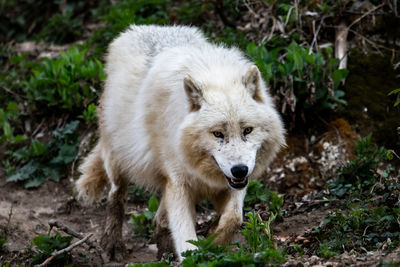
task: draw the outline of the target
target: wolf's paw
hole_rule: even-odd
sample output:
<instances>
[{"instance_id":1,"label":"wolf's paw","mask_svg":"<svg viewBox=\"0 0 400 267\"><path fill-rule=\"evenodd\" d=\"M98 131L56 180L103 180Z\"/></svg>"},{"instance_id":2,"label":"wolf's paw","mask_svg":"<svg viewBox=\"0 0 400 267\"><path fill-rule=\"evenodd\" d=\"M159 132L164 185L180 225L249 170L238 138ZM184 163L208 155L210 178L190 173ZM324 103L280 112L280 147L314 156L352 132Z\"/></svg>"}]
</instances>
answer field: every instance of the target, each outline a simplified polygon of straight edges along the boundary
<instances>
[{"instance_id":1,"label":"wolf's paw","mask_svg":"<svg viewBox=\"0 0 400 267\"><path fill-rule=\"evenodd\" d=\"M108 261L113 261L120 262L123 260L125 252L126 252L125 244L123 243L121 239L117 240L114 238L110 238L110 236L104 235L101 240L101 246L103 250Z\"/></svg>"},{"instance_id":2,"label":"wolf's paw","mask_svg":"<svg viewBox=\"0 0 400 267\"><path fill-rule=\"evenodd\" d=\"M169 229L164 225L160 223L161 224L156 224L155 231L155 237L157 245L158 251L157 256L160 261L165 255L169 255L170 253L174 253L175 250L172 237Z\"/></svg>"}]
</instances>

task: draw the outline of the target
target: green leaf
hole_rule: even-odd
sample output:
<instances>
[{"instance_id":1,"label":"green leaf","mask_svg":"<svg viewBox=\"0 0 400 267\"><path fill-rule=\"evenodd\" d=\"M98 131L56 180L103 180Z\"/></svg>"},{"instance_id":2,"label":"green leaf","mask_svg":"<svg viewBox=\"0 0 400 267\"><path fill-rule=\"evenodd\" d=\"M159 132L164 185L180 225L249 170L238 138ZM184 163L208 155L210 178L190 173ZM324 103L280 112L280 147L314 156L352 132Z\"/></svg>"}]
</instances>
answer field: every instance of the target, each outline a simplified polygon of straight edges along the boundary
<instances>
[{"instance_id":1,"label":"green leaf","mask_svg":"<svg viewBox=\"0 0 400 267\"><path fill-rule=\"evenodd\" d=\"M59 182L60 180L60 174L57 168L53 167L47 167L42 169L43 172L45 177L56 182Z\"/></svg>"},{"instance_id":2,"label":"green leaf","mask_svg":"<svg viewBox=\"0 0 400 267\"><path fill-rule=\"evenodd\" d=\"M0 108L0 124L3 124L7 119L6 115L4 110Z\"/></svg>"},{"instance_id":3,"label":"green leaf","mask_svg":"<svg viewBox=\"0 0 400 267\"><path fill-rule=\"evenodd\" d=\"M3 124L3 133L7 140L12 140L13 135L13 131L10 125L6 120Z\"/></svg>"},{"instance_id":4,"label":"green leaf","mask_svg":"<svg viewBox=\"0 0 400 267\"><path fill-rule=\"evenodd\" d=\"M390 92L388 95L397 94L395 93L400 93L400 88L396 89Z\"/></svg>"},{"instance_id":5,"label":"green leaf","mask_svg":"<svg viewBox=\"0 0 400 267\"><path fill-rule=\"evenodd\" d=\"M336 69L332 74L332 79L334 83L334 89L336 90L339 86L341 81L345 78L346 78L349 72L347 69Z\"/></svg>"},{"instance_id":6,"label":"green leaf","mask_svg":"<svg viewBox=\"0 0 400 267\"><path fill-rule=\"evenodd\" d=\"M159 204L157 198L154 196L153 196L149 199L148 203L148 207L149 211L154 212L156 212L158 208Z\"/></svg>"},{"instance_id":7,"label":"green leaf","mask_svg":"<svg viewBox=\"0 0 400 267\"><path fill-rule=\"evenodd\" d=\"M32 174L38 169L38 164L37 164L30 162L27 164L19 169L11 175L6 178L7 183L8 182L12 182L21 181L29 179Z\"/></svg>"},{"instance_id":8,"label":"green leaf","mask_svg":"<svg viewBox=\"0 0 400 267\"><path fill-rule=\"evenodd\" d=\"M61 139L65 137L67 135L73 134L77 128L79 124L79 121L72 121L66 125L61 129L54 131L53 134L56 137Z\"/></svg>"},{"instance_id":9,"label":"green leaf","mask_svg":"<svg viewBox=\"0 0 400 267\"><path fill-rule=\"evenodd\" d=\"M45 179L46 181L45 177L34 177L28 180L24 183L24 187L28 189L29 188L34 188L39 186L44 183Z\"/></svg>"},{"instance_id":10,"label":"green leaf","mask_svg":"<svg viewBox=\"0 0 400 267\"><path fill-rule=\"evenodd\" d=\"M52 160L51 159L50 163L55 164L68 164L70 163L76 158L77 152L76 146L74 145L63 144L60 149L57 156Z\"/></svg>"},{"instance_id":11,"label":"green leaf","mask_svg":"<svg viewBox=\"0 0 400 267\"><path fill-rule=\"evenodd\" d=\"M9 104L8 102L7 108L7 112L11 118L16 119L18 116L19 112L18 108L18 104L15 102L10 102Z\"/></svg>"},{"instance_id":12,"label":"green leaf","mask_svg":"<svg viewBox=\"0 0 400 267\"><path fill-rule=\"evenodd\" d=\"M14 137L13 140L14 143L18 143L24 141L28 139L28 137L24 135L18 135Z\"/></svg>"},{"instance_id":13,"label":"green leaf","mask_svg":"<svg viewBox=\"0 0 400 267\"><path fill-rule=\"evenodd\" d=\"M37 140L35 139L33 139L31 145L31 150L34 156L39 156L43 155L46 151L46 147Z\"/></svg>"},{"instance_id":14,"label":"green leaf","mask_svg":"<svg viewBox=\"0 0 400 267\"><path fill-rule=\"evenodd\" d=\"M315 59L314 54L307 54L306 57L306 62L307 62L313 65L315 63Z\"/></svg>"}]
</instances>

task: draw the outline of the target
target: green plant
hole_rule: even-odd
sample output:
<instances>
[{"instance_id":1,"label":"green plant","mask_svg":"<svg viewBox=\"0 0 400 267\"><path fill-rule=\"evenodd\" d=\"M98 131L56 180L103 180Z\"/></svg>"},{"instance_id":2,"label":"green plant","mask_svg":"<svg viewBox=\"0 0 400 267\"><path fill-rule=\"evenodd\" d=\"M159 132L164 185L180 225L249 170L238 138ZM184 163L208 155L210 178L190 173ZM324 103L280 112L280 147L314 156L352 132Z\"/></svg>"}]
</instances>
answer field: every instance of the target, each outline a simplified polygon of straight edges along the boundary
<instances>
[{"instance_id":1,"label":"green plant","mask_svg":"<svg viewBox=\"0 0 400 267\"><path fill-rule=\"evenodd\" d=\"M275 220L276 215L272 213L267 222L264 222L258 214L253 211L246 214L250 221L245 222L245 228L241 233L244 235L249 246L249 248L252 253L256 253L269 248L273 248L272 237L270 226L271 222Z\"/></svg>"},{"instance_id":2,"label":"green plant","mask_svg":"<svg viewBox=\"0 0 400 267\"><path fill-rule=\"evenodd\" d=\"M5 233L2 232L4 232L1 228L0 231L0 251L3 251L4 249L4 245L6 244L7 240Z\"/></svg>"},{"instance_id":3,"label":"green plant","mask_svg":"<svg viewBox=\"0 0 400 267\"><path fill-rule=\"evenodd\" d=\"M279 217L283 216L284 212L281 208L283 206L284 198L283 196L280 196L276 193L268 189L259 181L250 181L247 187L247 192L244 201L245 205L244 210L249 211L253 208L256 203L267 203L269 207L269 210L276 214Z\"/></svg>"},{"instance_id":4,"label":"green plant","mask_svg":"<svg viewBox=\"0 0 400 267\"><path fill-rule=\"evenodd\" d=\"M12 121L18 120L17 119L19 115L18 106L19 105L15 102L9 102L5 111L1 107L0 110L0 126L2 126L3 133L0 137L0 143L8 142L12 144L18 143L27 139L25 135L14 135L14 131L10 123Z\"/></svg>"},{"instance_id":5,"label":"green plant","mask_svg":"<svg viewBox=\"0 0 400 267\"><path fill-rule=\"evenodd\" d=\"M249 218L249 222L246 222L242 233L245 237L247 245L241 245L237 244L237 249L233 250L228 246L217 246L213 245L213 241L216 235L213 235L208 238L199 237L198 241L189 241L197 247L196 250L187 251L182 254L185 258L182 263L182 266L261 266L283 264L285 260L281 252L275 249L272 240L272 234L267 234L265 231L273 219L273 218L268 222L263 222L259 216L254 211L245 215Z\"/></svg>"},{"instance_id":6,"label":"green plant","mask_svg":"<svg viewBox=\"0 0 400 267\"><path fill-rule=\"evenodd\" d=\"M332 257L337 255L338 253L334 251L332 251L329 245L329 244L324 243L320 243L319 248L319 255L324 258L327 259L331 258Z\"/></svg>"},{"instance_id":7,"label":"green plant","mask_svg":"<svg viewBox=\"0 0 400 267\"><path fill-rule=\"evenodd\" d=\"M338 103L345 104L346 102L342 99L344 92L339 90L339 86L348 73L347 69L338 69L338 59L333 58L332 53L332 49L328 48L312 53L307 49L292 41L292 43L286 47L279 47L269 50L263 45L258 46L251 42L247 47L247 54L252 58L259 68L266 81L270 86L273 93L279 95L283 113L303 113L311 108L318 110L335 108Z\"/></svg>"},{"instance_id":8,"label":"green plant","mask_svg":"<svg viewBox=\"0 0 400 267\"><path fill-rule=\"evenodd\" d=\"M99 46L100 54L104 53L106 47L110 41L123 31L126 30L129 25L134 24L169 24L168 11L171 7L171 3L170 0L152 0L148 1L144 0L123 0L125 1L120 1L110 7L107 13L102 16L102 20L106 22L106 26L98 30L93 34L88 42L89 45L95 43Z\"/></svg>"},{"instance_id":9,"label":"green plant","mask_svg":"<svg viewBox=\"0 0 400 267\"><path fill-rule=\"evenodd\" d=\"M78 116L78 118L82 118L88 124L93 124L97 122L96 104L92 103L90 104L89 104L86 110L84 110L82 114Z\"/></svg>"},{"instance_id":10,"label":"green plant","mask_svg":"<svg viewBox=\"0 0 400 267\"><path fill-rule=\"evenodd\" d=\"M371 135L361 139L357 142L355 142L355 151L357 158L348 163L339 170L339 178L328 185L330 192L338 197L343 197L347 192L351 192L361 194L371 188L375 184L377 175L376 171L379 163L386 159L389 155L387 150L383 147L377 148L371 145Z\"/></svg>"},{"instance_id":11,"label":"green plant","mask_svg":"<svg viewBox=\"0 0 400 267\"><path fill-rule=\"evenodd\" d=\"M300 257L303 257L304 253L304 251L302 247L301 246L301 245L295 243L291 243L293 244L290 244L290 248L291 247L295 248L298 253Z\"/></svg>"},{"instance_id":12,"label":"green plant","mask_svg":"<svg viewBox=\"0 0 400 267\"><path fill-rule=\"evenodd\" d=\"M128 267L161 267L170 266L169 264L163 261L164 262L143 263L145 264L134 264L132 263L128 264Z\"/></svg>"},{"instance_id":13,"label":"green plant","mask_svg":"<svg viewBox=\"0 0 400 267\"><path fill-rule=\"evenodd\" d=\"M135 186L131 186L128 190L129 201L131 202L142 203L148 203L148 201L152 196L152 194L148 191L140 187Z\"/></svg>"},{"instance_id":14,"label":"green plant","mask_svg":"<svg viewBox=\"0 0 400 267\"><path fill-rule=\"evenodd\" d=\"M389 238L393 241L400 241L400 232L398 226L398 219L400 215L400 209L396 208L390 208L386 206L371 208L366 205L360 206L352 206L350 211L347 215L343 211L337 210L324 219L321 228L317 228L317 235L318 239L321 243L319 252L322 257L329 257L345 251L355 250L361 252L380 248L385 241Z\"/></svg>"},{"instance_id":15,"label":"green plant","mask_svg":"<svg viewBox=\"0 0 400 267\"><path fill-rule=\"evenodd\" d=\"M400 103L400 88L399 88L397 89L396 89L390 92L388 95L395 95L396 93L397 97L395 101L394 106L394 107L398 106Z\"/></svg>"},{"instance_id":16,"label":"green plant","mask_svg":"<svg viewBox=\"0 0 400 267\"><path fill-rule=\"evenodd\" d=\"M53 132L51 141L48 145L44 145L40 142L32 138L30 147L22 147L21 149L14 151L8 151L7 153L15 164L19 166L16 170L11 170L6 179L7 182L24 182L24 186L27 188L36 187L42 184L47 178L58 182L67 164L71 163L77 157L78 135L76 132L79 122L77 121L73 121L62 128Z\"/></svg>"},{"instance_id":17,"label":"green plant","mask_svg":"<svg viewBox=\"0 0 400 267\"><path fill-rule=\"evenodd\" d=\"M130 219L129 221L132 225L132 230L137 236L147 238L152 238L154 233L153 225L152 222L158 208L158 201L156 197L152 196L150 198L148 202L148 209L143 212L144 213L138 214L132 214Z\"/></svg>"},{"instance_id":18,"label":"green plant","mask_svg":"<svg viewBox=\"0 0 400 267\"><path fill-rule=\"evenodd\" d=\"M63 249L69 246L73 238L74 237L68 236L61 236L58 232L52 236L49 234L39 235L35 237L31 240L31 244L37 248L39 252L35 254L32 260L32 264L37 264L41 263L49 257L50 257L53 252ZM52 261L53 264L65 264L70 262L71 258L69 253L65 253L55 257Z\"/></svg>"},{"instance_id":19,"label":"green plant","mask_svg":"<svg viewBox=\"0 0 400 267\"><path fill-rule=\"evenodd\" d=\"M78 18L73 16L75 15L71 11L64 14L59 13L52 16L48 21L48 22L37 37L37 38L46 40L50 42L61 43L71 42L76 40L82 37L83 33L82 25L82 21Z\"/></svg>"},{"instance_id":20,"label":"green plant","mask_svg":"<svg viewBox=\"0 0 400 267\"><path fill-rule=\"evenodd\" d=\"M102 64L99 60L88 57L85 49L82 50L76 46L72 46L65 52L61 52L61 57L52 59L44 58L42 64L32 69L32 74L25 83L25 91L32 105L39 109L41 105L65 110L71 112L76 112L87 106L98 97L98 92L105 77Z\"/></svg>"}]
</instances>

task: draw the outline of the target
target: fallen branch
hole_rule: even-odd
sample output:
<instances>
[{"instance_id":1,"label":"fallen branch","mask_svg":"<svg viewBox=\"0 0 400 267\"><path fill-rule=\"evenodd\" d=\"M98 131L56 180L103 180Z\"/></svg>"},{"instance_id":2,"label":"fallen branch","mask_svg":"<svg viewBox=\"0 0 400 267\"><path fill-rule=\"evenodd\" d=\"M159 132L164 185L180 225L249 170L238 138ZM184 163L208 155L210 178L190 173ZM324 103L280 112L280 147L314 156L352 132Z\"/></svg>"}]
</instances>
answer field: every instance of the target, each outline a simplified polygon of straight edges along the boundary
<instances>
[{"instance_id":1,"label":"fallen branch","mask_svg":"<svg viewBox=\"0 0 400 267\"><path fill-rule=\"evenodd\" d=\"M52 219L51 218L48 223L50 227L50 232L53 227L56 227L68 234L75 237L79 239L82 239L83 237L83 235L79 233L68 227L62 223L56 220Z\"/></svg>"},{"instance_id":2,"label":"fallen branch","mask_svg":"<svg viewBox=\"0 0 400 267\"><path fill-rule=\"evenodd\" d=\"M48 223L50 227L50 231L53 227L56 227L66 233L74 237L79 239L83 239L84 237L83 235L79 233L60 222L56 220L53 219L48 221ZM97 244L89 240L85 240L85 241L89 246L90 248L94 248L101 259L103 265L107 261L106 257L103 252L102 248Z\"/></svg>"},{"instance_id":3,"label":"fallen branch","mask_svg":"<svg viewBox=\"0 0 400 267\"><path fill-rule=\"evenodd\" d=\"M50 262L53 258L66 252L68 252L72 250L74 248L85 242L92 236L93 236L93 233L89 233L87 236L80 240L63 249L58 251L54 251L49 258L46 259L43 263L39 265L35 265L35 267L40 267L45 266L50 263Z\"/></svg>"}]
</instances>

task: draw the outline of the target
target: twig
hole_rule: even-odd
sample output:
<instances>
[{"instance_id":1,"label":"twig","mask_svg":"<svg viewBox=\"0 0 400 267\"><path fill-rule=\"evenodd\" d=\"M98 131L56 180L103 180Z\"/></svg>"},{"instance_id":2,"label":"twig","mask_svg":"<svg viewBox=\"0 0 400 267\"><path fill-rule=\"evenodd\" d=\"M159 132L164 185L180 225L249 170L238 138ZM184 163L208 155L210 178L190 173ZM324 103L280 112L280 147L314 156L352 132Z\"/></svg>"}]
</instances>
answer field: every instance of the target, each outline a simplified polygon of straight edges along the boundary
<instances>
[{"instance_id":1,"label":"twig","mask_svg":"<svg viewBox=\"0 0 400 267\"><path fill-rule=\"evenodd\" d=\"M382 7L387 4L384 1L383 3L371 9L355 20L348 26L348 29L350 29L353 25L357 23L365 17L369 15L376 10Z\"/></svg>"},{"instance_id":2,"label":"twig","mask_svg":"<svg viewBox=\"0 0 400 267\"><path fill-rule=\"evenodd\" d=\"M26 96L18 94L19 93L16 93L9 89L5 87L1 86L0 88L9 93L16 96L24 99L28 99Z\"/></svg>"},{"instance_id":3,"label":"twig","mask_svg":"<svg viewBox=\"0 0 400 267\"><path fill-rule=\"evenodd\" d=\"M10 210L8 214L7 224L6 228L6 232L8 233L10 225L11 220L13 213L13 205L11 204Z\"/></svg>"},{"instance_id":4,"label":"twig","mask_svg":"<svg viewBox=\"0 0 400 267\"><path fill-rule=\"evenodd\" d=\"M92 236L93 236L93 233L89 233L87 236L80 240L72 244L66 248L62 249L58 251L54 251L49 258L46 259L42 264L36 265L34 266L36 267L40 267L45 266L50 263L50 262L53 258L66 252L68 252L70 251L77 246L85 242Z\"/></svg>"},{"instance_id":5,"label":"twig","mask_svg":"<svg viewBox=\"0 0 400 267\"><path fill-rule=\"evenodd\" d=\"M358 32L354 31L355 30L351 30L349 31L360 37L364 40L370 44L382 55L382 52L378 49L380 48L389 51L393 51L397 52L400 50L396 50L385 46L371 40L366 37Z\"/></svg>"},{"instance_id":6,"label":"twig","mask_svg":"<svg viewBox=\"0 0 400 267\"><path fill-rule=\"evenodd\" d=\"M79 239L83 239L84 237L83 235L79 233L68 227L62 223L56 220L53 219L48 221L48 223L50 227L50 231L53 227L56 227L68 234ZM86 243L91 247L89 248L94 248L101 259L102 263L106 262L105 256L103 255L103 251L101 247L97 244L89 240L86 240Z\"/></svg>"},{"instance_id":7,"label":"twig","mask_svg":"<svg viewBox=\"0 0 400 267\"><path fill-rule=\"evenodd\" d=\"M320 30L325 18L327 17L325 16L324 15L321 19L321 21L315 33L314 32L314 36L311 44L309 50L309 54L313 53L312 52L313 47L317 39L318 34Z\"/></svg>"},{"instance_id":8,"label":"twig","mask_svg":"<svg viewBox=\"0 0 400 267\"><path fill-rule=\"evenodd\" d=\"M395 155L399 160L400 158L400 156L393 150L391 150L392 154Z\"/></svg>"},{"instance_id":9,"label":"twig","mask_svg":"<svg viewBox=\"0 0 400 267\"><path fill-rule=\"evenodd\" d=\"M32 136L34 136L38 133L45 121L45 119L43 119L36 128L31 135Z\"/></svg>"},{"instance_id":10,"label":"twig","mask_svg":"<svg viewBox=\"0 0 400 267\"><path fill-rule=\"evenodd\" d=\"M48 223L50 227L50 231L53 227L56 227L68 234L79 239L83 239L81 238L85 237L81 234L77 232L72 229L71 229L62 223L57 221L58 220L51 219ZM92 245L88 243L91 247Z\"/></svg>"}]
</instances>

